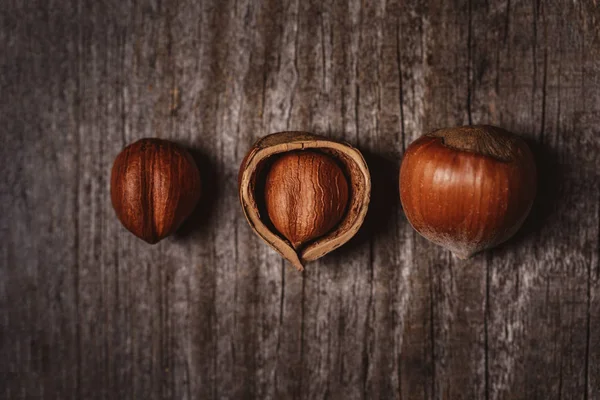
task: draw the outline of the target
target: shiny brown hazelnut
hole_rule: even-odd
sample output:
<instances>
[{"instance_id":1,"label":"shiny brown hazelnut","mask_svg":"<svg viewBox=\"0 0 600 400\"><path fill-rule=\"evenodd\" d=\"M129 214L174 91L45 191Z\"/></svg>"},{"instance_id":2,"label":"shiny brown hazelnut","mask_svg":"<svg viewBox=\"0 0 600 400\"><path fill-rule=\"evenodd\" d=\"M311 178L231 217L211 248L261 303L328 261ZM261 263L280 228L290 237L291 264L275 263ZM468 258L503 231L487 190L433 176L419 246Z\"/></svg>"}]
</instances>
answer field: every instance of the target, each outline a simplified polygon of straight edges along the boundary
<instances>
[{"instance_id":1,"label":"shiny brown hazelnut","mask_svg":"<svg viewBox=\"0 0 600 400\"><path fill-rule=\"evenodd\" d=\"M292 245L296 249L306 243L324 235L340 222L345 213L348 200L348 186L346 178L342 170L331 157L311 150L285 153L273 162L267 174L265 184L265 201L267 213L273 225Z\"/></svg>"},{"instance_id":2,"label":"shiny brown hazelnut","mask_svg":"<svg viewBox=\"0 0 600 400\"><path fill-rule=\"evenodd\" d=\"M158 139L141 139L125 148L115 159L111 174L111 198L113 207L121 223L133 234L151 244L156 243L174 232L193 211L200 197L200 174L193 159L186 149L170 141Z\"/></svg>"},{"instance_id":3,"label":"shiny brown hazelnut","mask_svg":"<svg viewBox=\"0 0 600 400\"><path fill-rule=\"evenodd\" d=\"M408 147L401 165L400 176L400 196L404 211L410 223L421 235L453 252L458 258L465 259L480 251L496 246L512 237L521 226L530 211L536 192L536 167L531 151L525 142L517 136L501 128L483 125L479 126L468 126L437 130L419 138Z\"/></svg>"},{"instance_id":4,"label":"shiny brown hazelnut","mask_svg":"<svg viewBox=\"0 0 600 400\"><path fill-rule=\"evenodd\" d=\"M359 151L347 144L333 141L323 137L303 132L281 132L264 137L251 148L240 167L239 182L240 199L244 213L252 229L264 240L295 266L298 270L302 270L304 263L319 258L345 243L356 234L362 223L366 214L370 197L370 178L367 166Z\"/></svg>"}]
</instances>

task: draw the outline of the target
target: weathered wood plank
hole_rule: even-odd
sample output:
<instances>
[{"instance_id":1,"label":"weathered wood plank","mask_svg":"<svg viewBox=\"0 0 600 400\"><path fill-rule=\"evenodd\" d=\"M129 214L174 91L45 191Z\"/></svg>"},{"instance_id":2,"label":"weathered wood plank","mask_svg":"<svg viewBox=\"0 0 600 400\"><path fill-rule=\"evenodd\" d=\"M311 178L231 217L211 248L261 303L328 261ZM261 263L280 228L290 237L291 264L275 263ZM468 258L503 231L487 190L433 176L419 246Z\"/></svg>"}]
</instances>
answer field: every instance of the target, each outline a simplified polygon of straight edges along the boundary
<instances>
[{"instance_id":1,"label":"weathered wood plank","mask_svg":"<svg viewBox=\"0 0 600 400\"><path fill-rule=\"evenodd\" d=\"M74 396L78 389L77 368L79 359L77 313L77 297L78 199L77 190L80 174L76 166L78 162L76 124L70 106L76 97L77 56L75 47L64 46L60 39L77 29L75 14L69 3L55 5L32 2L33 13L22 7L7 5L12 12L2 12L2 49L0 83L2 94L0 117L3 127L1 153L1 206L2 263L0 279L0 336L0 349L3 359L0 396L9 398ZM57 24L63 16L70 18L64 24Z\"/></svg>"},{"instance_id":2,"label":"weathered wood plank","mask_svg":"<svg viewBox=\"0 0 600 400\"><path fill-rule=\"evenodd\" d=\"M596 2L469 1L249 1L55 1L6 2L0 14L0 118L3 128L0 171L0 258L0 396L4 398L453 398L597 398L600 392L600 12ZM416 235L402 214L397 191L397 171L404 148L417 137L432 128L470 123L495 123L521 134L532 144L540 169L539 197L522 232L502 247L464 262ZM287 129L309 130L348 141L363 150L373 174L372 206L363 230L346 246L309 266L299 275L251 232L239 210L236 183L237 167L252 142L267 133ZM206 197L179 233L151 247L124 231L110 206L108 174L114 157L125 144L147 136L169 138L190 147L203 173Z\"/></svg>"}]
</instances>

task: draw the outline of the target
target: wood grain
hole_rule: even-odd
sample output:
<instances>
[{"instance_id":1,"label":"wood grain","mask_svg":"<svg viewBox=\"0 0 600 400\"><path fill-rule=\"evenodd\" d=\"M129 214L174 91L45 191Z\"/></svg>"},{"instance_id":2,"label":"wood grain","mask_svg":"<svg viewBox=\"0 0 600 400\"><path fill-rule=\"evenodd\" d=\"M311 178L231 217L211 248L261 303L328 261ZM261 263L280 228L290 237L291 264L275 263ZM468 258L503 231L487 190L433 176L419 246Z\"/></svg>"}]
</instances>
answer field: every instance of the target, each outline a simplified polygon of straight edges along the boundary
<instances>
[{"instance_id":1,"label":"wood grain","mask_svg":"<svg viewBox=\"0 0 600 400\"><path fill-rule=\"evenodd\" d=\"M6 0L0 12L0 123L2 127L0 175L0 398L28 398L331 399L600 399L600 8L596 1L451 0L304 1L294 0L101 0ZM431 129L471 123L493 123L523 136L533 148L540 172L539 194L530 217L517 237L498 248L463 262L414 233L400 209L396 179L401 156L410 142ZM310 131L352 143L365 154L373 179L372 205L363 229L350 243L297 273L250 231L237 202L236 169L252 143L267 133L289 129ZM127 143L149 136L171 139L191 149L200 168L207 195L178 234L151 247L128 233L119 223L110 205L109 174L113 159Z\"/></svg>"}]
</instances>

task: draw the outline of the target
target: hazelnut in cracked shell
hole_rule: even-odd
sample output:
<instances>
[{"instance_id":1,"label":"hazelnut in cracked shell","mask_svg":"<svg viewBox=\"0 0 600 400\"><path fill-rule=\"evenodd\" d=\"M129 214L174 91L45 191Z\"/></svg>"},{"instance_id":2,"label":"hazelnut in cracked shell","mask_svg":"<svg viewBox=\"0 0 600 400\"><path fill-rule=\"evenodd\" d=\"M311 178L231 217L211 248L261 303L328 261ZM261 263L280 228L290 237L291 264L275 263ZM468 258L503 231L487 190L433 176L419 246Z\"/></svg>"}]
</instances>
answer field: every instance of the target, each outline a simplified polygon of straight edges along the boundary
<instances>
[{"instance_id":1,"label":"hazelnut in cracked shell","mask_svg":"<svg viewBox=\"0 0 600 400\"><path fill-rule=\"evenodd\" d=\"M283 236L287 238L296 250L304 244L324 235L336 226L341 220L345 212L348 199L348 186L346 178L342 170L330 156L308 150L285 153L273 162L266 176L265 189L265 201L268 216L275 227Z\"/></svg>"},{"instance_id":2,"label":"hazelnut in cracked shell","mask_svg":"<svg viewBox=\"0 0 600 400\"><path fill-rule=\"evenodd\" d=\"M191 155L182 147L170 141L152 138L142 139L126 147L115 159L111 174L111 198L113 207L121 223L136 236L151 244L155 243L175 232L187 217L191 214L199 200L201 180L199 171Z\"/></svg>"},{"instance_id":3,"label":"hazelnut in cracked shell","mask_svg":"<svg viewBox=\"0 0 600 400\"><path fill-rule=\"evenodd\" d=\"M491 248L507 240L516 233L529 213L536 194L537 179L535 162L527 144L517 136L503 129L487 125L440 129L420 137L407 148L400 170L400 196L404 211L411 225L425 238L451 251L459 258L465 259L480 251Z\"/></svg>"},{"instance_id":4,"label":"hazelnut in cracked shell","mask_svg":"<svg viewBox=\"0 0 600 400\"><path fill-rule=\"evenodd\" d=\"M258 140L248 152L240 167L238 183L240 200L245 217L254 232L302 272L305 263L319 258L341 246L355 235L364 221L370 198L371 181L367 166L360 152L348 144L305 132L291 131L271 134Z\"/></svg>"}]
</instances>

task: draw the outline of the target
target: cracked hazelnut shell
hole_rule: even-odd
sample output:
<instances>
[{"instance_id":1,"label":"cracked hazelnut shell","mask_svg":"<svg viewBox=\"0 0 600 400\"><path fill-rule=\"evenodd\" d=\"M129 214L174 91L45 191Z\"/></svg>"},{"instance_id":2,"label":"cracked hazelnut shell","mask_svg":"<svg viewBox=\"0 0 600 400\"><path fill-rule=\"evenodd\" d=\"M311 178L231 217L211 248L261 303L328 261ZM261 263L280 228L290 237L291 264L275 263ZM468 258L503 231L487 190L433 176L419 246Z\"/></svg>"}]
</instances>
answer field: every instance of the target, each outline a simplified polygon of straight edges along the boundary
<instances>
[{"instance_id":1,"label":"cracked hazelnut shell","mask_svg":"<svg viewBox=\"0 0 600 400\"><path fill-rule=\"evenodd\" d=\"M269 135L257 141L247 154L240 167L239 178L239 195L244 214L254 232L301 271L305 263L319 258L339 247L352 238L363 223L369 205L371 184L368 168L360 152L348 144L335 141L305 132L281 132Z\"/></svg>"}]
</instances>

